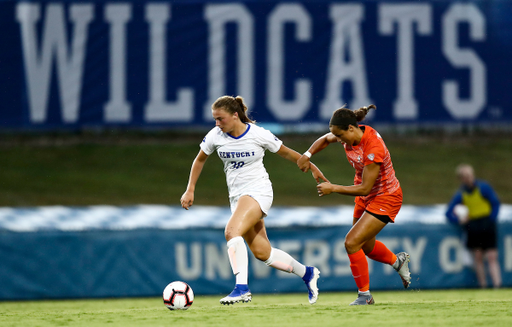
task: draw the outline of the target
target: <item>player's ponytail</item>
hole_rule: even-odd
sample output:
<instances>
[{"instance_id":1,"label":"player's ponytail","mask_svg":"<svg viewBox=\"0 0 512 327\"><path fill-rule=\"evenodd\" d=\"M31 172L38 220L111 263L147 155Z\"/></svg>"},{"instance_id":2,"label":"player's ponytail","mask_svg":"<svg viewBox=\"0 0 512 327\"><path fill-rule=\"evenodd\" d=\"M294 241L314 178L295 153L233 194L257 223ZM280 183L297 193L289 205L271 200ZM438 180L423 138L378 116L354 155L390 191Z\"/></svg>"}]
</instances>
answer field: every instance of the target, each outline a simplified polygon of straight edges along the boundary
<instances>
[{"instance_id":1,"label":"player's ponytail","mask_svg":"<svg viewBox=\"0 0 512 327\"><path fill-rule=\"evenodd\" d=\"M359 127L358 122L363 121L371 108L376 110L376 106L372 104L367 107L362 107L358 109L353 111L349 109L344 107L344 106L338 109L334 112L330 121L330 126L335 126L342 130L348 130L349 126L352 125L355 127Z\"/></svg>"},{"instance_id":2,"label":"player's ponytail","mask_svg":"<svg viewBox=\"0 0 512 327\"><path fill-rule=\"evenodd\" d=\"M221 96L212 104L212 109L222 109L229 113L229 114L233 115L237 113L240 120L244 123L255 123L255 121L250 119L247 114L248 109L244 102L243 98L240 96L233 97L231 96Z\"/></svg>"},{"instance_id":3,"label":"player's ponytail","mask_svg":"<svg viewBox=\"0 0 512 327\"><path fill-rule=\"evenodd\" d=\"M376 110L376 106L372 104L367 107L362 107L356 110L354 110L354 113L358 122L363 121L366 116L370 110L371 109L372 109Z\"/></svg>"},{"instance_id":4,"label":"player's ponytail","mask_svg":"<svg viewBox=\"0 0 512 327\"><path fill-rule=\"evenodd\" d=\"M239 104L240 110L237 112L239 112L239 116L242 122L247 123L254 123L255 121L250 119L247 114L248 109L244 102L243 98L240 96L236 96L235 99L238 104Z\"/></svg>"}]
</instances>

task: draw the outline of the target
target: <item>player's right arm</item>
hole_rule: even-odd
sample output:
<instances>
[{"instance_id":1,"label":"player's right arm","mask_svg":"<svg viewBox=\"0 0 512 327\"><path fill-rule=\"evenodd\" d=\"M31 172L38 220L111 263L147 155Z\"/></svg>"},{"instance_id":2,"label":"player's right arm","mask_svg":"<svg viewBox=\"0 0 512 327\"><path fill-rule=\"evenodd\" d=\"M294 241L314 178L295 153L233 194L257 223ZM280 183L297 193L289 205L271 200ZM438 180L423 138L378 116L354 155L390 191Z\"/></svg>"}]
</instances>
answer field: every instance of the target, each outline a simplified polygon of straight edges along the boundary
<instances>
[{"instance_id":1,"label":"player's right arm","mask_svg":"<svg viewBox=\"0 0 512 327\"><path fill-rule=\"evenodd\" d=\"M449 222L455 224L459 224L459 219L455 213L454 210L456 205L461 204L462 204L462 195L461 191L458 191L453 197L449 204L448 203L447 209L445 213L445 215Z\"/></svg>"},{"instance_id":2,"label":"player's right arm","mask_svg":"<svg viewBox=\"0 0 512 327\"><path fill-rule=\"evenodd\" d=\"M180 201L183 208L187 210L193 205L195 188L198 179L201 173L208 156L203 150L200 150L193 162L190 173L187 188L182 196Z\"/></svg>"},{"instance_id":3,"label":"player's right arm","mask_svg":"<svg viewBox=\"0 0 512 327\"><path fill-rule=\"evenodd\" d=\"M330 132L329 132L316 140L310 147L307 151L312 155L319 152L325 148L331 143L337 142L337 138ZM303 154L297 161L298 166L303 172L307 172L310 167L310 158L306 155Z\"/></svg>"}]
</instances>

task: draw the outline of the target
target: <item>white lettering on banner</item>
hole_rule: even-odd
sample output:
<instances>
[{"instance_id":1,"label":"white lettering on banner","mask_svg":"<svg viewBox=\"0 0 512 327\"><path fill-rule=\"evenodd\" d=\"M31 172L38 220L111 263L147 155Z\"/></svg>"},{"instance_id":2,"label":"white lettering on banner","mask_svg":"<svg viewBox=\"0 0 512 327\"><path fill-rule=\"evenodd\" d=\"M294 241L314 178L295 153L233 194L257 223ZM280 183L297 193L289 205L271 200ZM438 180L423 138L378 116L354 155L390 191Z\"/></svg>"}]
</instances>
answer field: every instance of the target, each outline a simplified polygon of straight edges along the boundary
<instances>
[{"instance_id":1,"label":"white lettering on banner","mask_svg":"<svg viewBox=\"0 0 512 327\"><path fill-rule=\"evenodd\" d=\"M251 13L241 4L207 4L205 10L205 18L208 22L209 30L208 47L209 51L208 66L208 99L204 107L203 119L206 121L212 121L211 109L211 105L217 98L226 94L226 82L225 84L226 75L225 32L224 28L227 23L235 23L238 28L238 36L236 44L237 50L237 88L236 93L243 96L245 104L251 109L254 97L254 61L253 57L254 49L254 19Z\"/></svg>"},{"instance_id":2,"label":"white lettering on banner","mask_svg":"<svg viewBox=\"0 0 512 327\"><path fill-rule=\"evenodd\" d=\"M43 36L41 40L41 51L38 52L36 25L40 18L40 4L34 3L17 3L16 8L16 17L21 26L21 32L25 70L28 90L30 119L32 123L44 123L47 117L47 109L52 66L55 55L56 58L63 123L73 123L77 121L79 116L79 107L83 80L84 60L87 40L88 36L87 27L93 18L93 4L71 4L69 10L70 20L73 24L74 34L72 38L71 50L69 52L67 44L68 40L63 5L54 3L47 5L44 23Z\"/></svg>"},{"instance_id":3,"label":"white lettering on banner","mask_svg":"<svg viewBox=\"0 0 512 327\"><path fill-rule=\"evenodd\" d=\"M334 268L334 276L350 276L351 274L350 263L345 247L343 239L336 241L334 246L333 253L333 258L337 263Z\"/></svg>"},{"instance_id":4,"label":"white lettering on banner","mask_svg":"<svg viewBox=\"0 0 512 327\"><path fill-rule=\"evenodd\" d=\"M127 38L126 31L126 25L131 19L131 14L132 6L128 3L118 3L114 4L107 4L105 8L105 20L110 24L110 37L109 41L110 47L110 57L109 61L110 65L109 80L109 100L104 107L104 120L107 122L130 122L132 118L131 111L131 105L127 102L126 91L127 84L126 71L127 67L126 63L127 53L127 47L126 42Z\"/></svg>"},{"instance_id":5,"label":"white lettering on banner","mask_svg":"<svg viewBox=\"0 0 512 327\"><path fill-rule=\"evenodd\" d=\"M267 36L268 47L267 58L268 63L267 72L267 83L268 105L274 116L280 120L297 120L302 118L310 108L311 104L312 85L310 80L304 79L300 79L295 82L294 87L294 94L295 98L292 100L284 100L284 81L285 67L284 58L286 52L284 48L284 27L286 23L293 23L296 27L295 32L295 36L297 40L304 42L311 40L311 18L301 4L279 4L270 15Z\"/></svg>"},{"instance_id":6,"label":"white lettering on banner","mask_svg":"<svg viewBox=\"0 0 512 327\"><path fill-rule=\"evenodd\" d=\"M361 29L361 25L363 18L364 7L360 4L336 4L330 6L330 17L333 22L333 39L330 48L330 53L328 66L325 97L320 104L319 111L321 119L330 119L334 110L341 107L346 102L342 90L343 82L351 81L352 87L353 98L348 107L357 108L372 103L368 95L368 86L366 78L366 72ZM348 52L349 61L344 59ZM373 111L366 117L371 118Z\"/></svg>"},{"instance_id":7,"label":"white lettering on banner","mask_svg":"<svg viewBox=\"0 0 512 327\"><path fill-rule=\"evenodd\" d=\"M476 118L481 113L485 106L487 101L487 75L485 63L479 58L475 51L468 49L462 49L458 47L458 24L468 22L470 29L470 39L474 41L485 41L486 37L485 22L485 18L479 10L474 4L454 4L450 8L443 16L442 23L442 47L443 53L451 64L457 68L464 68L469 69L470 75L470 92L469 99L461 99L459 93L460 88L457 82L452 80L444 81L442 86L443 94L443 103L453 117L467 119Z\"/></svg>"},{"instance_id":8,"label":"white lettering on banner","mask_svg":"<svg viewBox=\"0 0 512 327\"><path fill-rule=\"evenodd\" d=\"M324 241L318 240L312 241L306 241L304 251L303 264L310 266L315 266L321 271L324 276L331 276L331 271L329 261L331 254L330 247L329 243Z\"/></svg>"},{"instance_id":9,"label":"white lettering on banner","mask_svg":"<svg viewBox=\"0 0 512 327\"><path fill-rule=\"evenodd\" d=\"M213 280L217 278L227 279L232 276L232 272L231 267L229 262L229 258L227 254L225 245L221 245L221 249L219 249L218 245L214 243L208 243L205 247L205 277L208 279Z\"/></svg>"},{"instance_id":10,"label":"white lettering on banner","mask_svg":"<svg viewBox=\"0 0 512 327\"><path fill-rule=\"evenodd\" d=\"M504 271L508 272L512 272L512 237L511 235L507 235L504 239Z\"/></svg>"},{"instance_id":11,"label":"white lettering on banner","mask_svg":"<svg viewBox=\"0 0 512 327\"><path fill-rule=\"evenodd\" d=\"M180 278L192 280L199 279L204 273L204 278L211 280L232 278L232 271L230 267L229 260L224 244L195 242L191 243L178 242L175 246L176 271ZM295 259L303 264L318 267L324 277L336 276L335 277L351 276L350 262L345 249L344 239L337 239L332 246L330 242L322 240L280 240L275 247L289 254ZM428 241L428 237L419 237L415 239L407 238L386 237L380 239L392 253L403 250L411 255L410 269L413 274L421 274L421 264ZM458 237L446 237L441 241L438 249L440 267L446 273L459 273L464 267L463 262L464 246ZM250 276L258 279L269 278L273 272L277 278L293 278L295 275L270 268L249 253L250 266L249 266ZM505 236L505 271L512 271L512 236ZM382 267L384 275L392 275L396 273L391 265L376 263ZM373 273L375 265L374 260L367 259L369 274Z\"/></svg>"},{"instance_id":12,"label":"white lettering on banner","mask_svg":"<svg viewBox=\"0 0 512 327\"><path fill-rule=\"evenodd\" d=\"M398 70L397 87L398 97L393 106L393 112L396 119L417 119L419 114L418 111L418 103L414 96L414 87L415 83L414 72L414 46L413 27L416 22L419 35L430 35L432 32L431 20L432 12L430 4L381 4L379 7L379 32L385 35L392 35L394 30L394 22L397 27L398 41L397 64Z\"/></svg>"},{"instance_id":13,"label":"white lettering on banner","mask_svg":"<svg viewBox=\"0 0 512 327\"><path fill-rule=\"evenodd\" d=\"M441 45L443 56L455 71L468 71L469 80L466 84L453 78L446 77L441 86L443 104L454 119L476 119L487 106L487 66L474 49L460 46L461 25L468 24L470 42L486 42L486 18L477 5L470 3L454 3L439 17L433 17L434 3L381 3L377 5L378 32L384 36L396 35L397 51L397 96L393 104L393 118L398 119L418 120L420 115L415 86L415 37L433 35L433 21L441 19ZM20 26L29 118L32 124L46 123L55 62L62 121L65 124L78 123L80 116L84 69L89 39L88 30L96 12L93 3L68 4L56 3L45 4L21 2L16 5L16 19ZM208 35L207 102L201 104L203 121L211 121L211 105L218 97L232 92L243 96L248 107L252 108L255 101L255 53L256 39L261 33L255 30L255 15L242 3L204 4L204 19L208 27ZM266 52L262 60L266 61L265 82L266 102L257 106L266 106L277 122L296 121L306 116L313 105L313 77L296 79L287 87L287 41L314 44L314 18L302 3L279 3L269 14L267 22ZM365 19L364 3L333 4L328 7L332 28L324 94L318 106L319 119L329 119L333 111L347 102L352 109L371 103L366 68L362 26ZM173 91L168 90L167 81L177 76L168 76L168 64L172 57L168 32L172 14L171 4L160 2L144 3L146 21L148 25L148 100L143 112L145 122L153 123L180 122L191 123L194 119L196 101L194 87L180 87ZM128 25L132 23L134 7L130 2L104 3L104 20L108 25L109 36L108 99L103 105L103 119L105 123L129 123L133 121L132 105L127 98L127 87L130 77L127 65ZM237 28L236 51L236 66L227 67L226 41L226 27L232 24ZM236 71L235 90L227 90L228 68ZM286 40L285 26L292 24L294 28L293 40ZM348 84L352 94L343 94ZM370 111L368 119L375 115L374 111ZM291 89L289 97L285 95L287 89Z\"/></svg>"},{"instance_id":14,"label":"white lettering on banner","mask_svg":"<svg viewBox=\"0 0 512 327\"><path fill-rule=\"evenodd\" d=\"M255 278L268 278L273 269L268 267L264 262L257 259L252 255L249 252L250 268L251 268Z\"/></svg>"},{"instance_id":15,"label":"white lettering on banner","mask_svg":"<svg viewBox=\"0 0 512 327\"><path fill-rule=\"evenodd\" d=\"M194 280L201 276L202 270L202 244L197 242L190 244L190 256L191 266L188 265L187 244L179 242L175 246L175 261L176 271L179 276L183 279L190 280Z\"/></svg>"},{"instance_id":16,"label":"white lettering on banner","mask_svg":"<svg viewBox=\"0 0 512 327\"><path fill-rule=\"evenodd\" d=\"M463 256L464 250L464 246L459 238L455 237L445 237L442 241L439 247L439 260L440 266L443 271L447 273L457 273L461 272L464 267ZM450 259L453 252L455 255L455 260Z\"/></svg>"},{"instance_id":17,"label":"white lettering on banner","mask_svg":"<svg viewBox=\"0 0 512 327\"><path fill-rule=\"evenodd\" d=\"M403 245L404 251L408 253L413 260L411 260L410 265L410 271L416 274L421 274L421 263L426 246L428 241L427 237L419 237L416 241L416 246L410 238L403 238Z\"/></svg>"},{"instance_id":18,"label":"white lettering on banner","mask_svg":"<svg viewBox=\"0 0 512 327\"><path fill-rule=\"evenodd\" d=\"M145 113L145 120L149 122L158 122L181 121L188 122L193 119L193 98L194 94L192 88L182 88L177 91L177 99L176 103L171 103L166 101L166 92L167 70L166 60L167 56L166 46L167 34L166 25L170 19L171 13L170 4L164 3L151 3L146 6L146 20L150 25L150 60L149 83L149 102L146 106Z\"/></svg>"}]
</instances>

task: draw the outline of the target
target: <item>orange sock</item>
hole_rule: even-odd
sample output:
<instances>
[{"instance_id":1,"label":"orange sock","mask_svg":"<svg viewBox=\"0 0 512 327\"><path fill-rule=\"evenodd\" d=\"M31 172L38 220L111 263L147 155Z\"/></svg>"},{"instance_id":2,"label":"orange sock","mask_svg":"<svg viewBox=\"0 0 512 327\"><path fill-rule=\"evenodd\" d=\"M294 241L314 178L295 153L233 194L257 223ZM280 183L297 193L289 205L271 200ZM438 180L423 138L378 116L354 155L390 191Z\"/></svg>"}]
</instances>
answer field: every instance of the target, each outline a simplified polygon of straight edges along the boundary
<instances>
[{"instance_id":1,"label":"orange sock","mask_svg":"<svg viewBox=\"0 0 512 327\"><path fill-rule=\"evenodd\" d=\"M376 239L374 249L368 254L367 255L370 259L383 263L391 265L393 265L397 259L396 255L392 252L381 242L377 240Z\"/></svg>"},{"instance_id":2,"label":"orange sock","mask_svg":"<svg viewBox=\"0 0 512 327\"><path fill-rule=\"evenodd\" d=\"M359 291L363 292L369 290L369 276L368 265L365 254L362 249L352 254L348 254L350 262L350 267L355 281Z\"/></svg>"}]
</instances>

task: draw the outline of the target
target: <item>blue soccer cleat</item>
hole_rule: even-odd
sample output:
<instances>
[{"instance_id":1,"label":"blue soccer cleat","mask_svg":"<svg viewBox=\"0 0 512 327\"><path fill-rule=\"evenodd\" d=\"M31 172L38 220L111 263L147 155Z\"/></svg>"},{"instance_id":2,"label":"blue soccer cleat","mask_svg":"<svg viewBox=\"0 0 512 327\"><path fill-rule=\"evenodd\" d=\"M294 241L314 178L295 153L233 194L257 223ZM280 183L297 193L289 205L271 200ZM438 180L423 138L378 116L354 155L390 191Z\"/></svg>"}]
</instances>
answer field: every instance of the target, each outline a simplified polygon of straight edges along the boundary
<instances>
[{"instance_id":1,"label":"blue soccer cleat","mask_svg":"<svg viewBox=\"0 0 512 327\"><path fill-rule=\"evenodd\" d=\"M308 295L309 303L312 304L316 303L318 296L319 292L318 291L317 282L319 278L320 272L316 267L307 266L305 275L302 278L308 288Z\"/></svg>"},{"instance_id":2,"label":"blue soccer cleat","mask_svg":"<svg viewBox=\"0 0 512 327\"><path fill-rule=\"evenodd\" d=\"M226 305L242 302L246 303L251 301L252 299L252 295L248 287L248 285L236 284L236 285L233 291L227 296L221 299L220 302L221 304Z\"/></svg>"}]
</instances>

